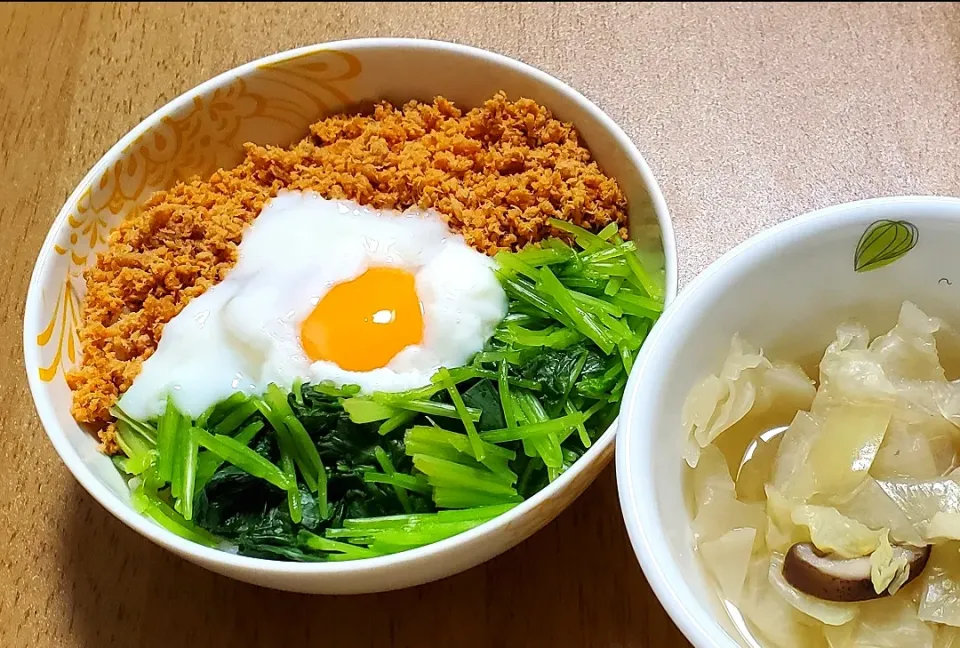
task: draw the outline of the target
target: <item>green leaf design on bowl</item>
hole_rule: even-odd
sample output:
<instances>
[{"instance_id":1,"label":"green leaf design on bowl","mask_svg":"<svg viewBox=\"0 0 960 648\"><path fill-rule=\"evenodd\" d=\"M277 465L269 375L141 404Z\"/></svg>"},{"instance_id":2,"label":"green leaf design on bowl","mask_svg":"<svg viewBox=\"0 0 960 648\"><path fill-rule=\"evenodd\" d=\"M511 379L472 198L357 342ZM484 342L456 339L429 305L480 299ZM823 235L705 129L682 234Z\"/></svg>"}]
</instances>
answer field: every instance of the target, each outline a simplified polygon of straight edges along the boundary
<instances>
[{"instance_id":1,"label":"green leaf design on bowl","mask_svg":"<svg viewBox=\"0 0 960 648\"><path fill-rule=\"evenodd\" d=\"M879 220L868 226L859 240L854 257L854 269L858 272L865 272L889 265L903 256L917 245L919 238L919 233L916 226L906 221Z\"/></svg>"}]
</instances>

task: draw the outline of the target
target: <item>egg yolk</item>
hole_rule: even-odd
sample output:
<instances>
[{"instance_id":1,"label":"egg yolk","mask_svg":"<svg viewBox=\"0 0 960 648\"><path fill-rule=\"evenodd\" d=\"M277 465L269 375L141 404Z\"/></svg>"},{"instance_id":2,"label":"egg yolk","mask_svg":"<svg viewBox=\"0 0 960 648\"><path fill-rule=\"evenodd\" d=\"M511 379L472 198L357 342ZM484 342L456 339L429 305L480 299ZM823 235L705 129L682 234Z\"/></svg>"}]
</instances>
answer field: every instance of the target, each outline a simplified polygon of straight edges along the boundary
<instances>
[{"instance_id":1,"label":"egg yolk","mask_svg":"<svg viewBox=\"0 0 960 648\"><path fill-rule=\"evenodd\" d=\"M347 371L368 371L386 366L404 347L421 343L423 335L423 319L421 305L415 287L414 276L405 270L388 267L372 267L355 279L336 285L324 296L301 326L301 342L305 352L314 361L331 361Z\"/></svg>"}]
</instances>

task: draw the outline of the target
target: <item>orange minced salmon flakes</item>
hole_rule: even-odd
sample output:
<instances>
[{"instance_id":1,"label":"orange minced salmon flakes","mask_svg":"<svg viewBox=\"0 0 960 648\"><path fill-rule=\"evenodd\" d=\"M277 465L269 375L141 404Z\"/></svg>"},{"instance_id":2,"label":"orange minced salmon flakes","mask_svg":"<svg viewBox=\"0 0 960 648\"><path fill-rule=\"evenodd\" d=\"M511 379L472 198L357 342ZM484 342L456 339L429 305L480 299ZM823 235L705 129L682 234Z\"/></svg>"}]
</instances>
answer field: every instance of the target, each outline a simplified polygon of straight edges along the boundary
<instances>
[{"instance_id":1,"label":"orange minced salmon flakes","mask_svg":"<svg viewBox=\"0 0 960 648\"><path fill-rule=\"evenodd\" d=\"M312 124L309 136L289 149L246 144L244 161L235 168L217 171L208 179L195 178L154 194L110 235L108 248L85 273L86 287L79 334L83 353L79 365L66 376L73 393L72 415L80 422L96 425L107 453L117 451L109 410L138 375L142 363L155 351L164 327L192 299L223 279L234 263L245 227L258 216L265 203L282 189L315 191L327 199L348 199L377 208L405 209L413 206L435 210L471 247L490 255L563 233L550 228L548 218L561 218L594 231L616 222L626 236L626 199L617 183L601 171L571 125L553 118L548 110L528 98L511 102L500 92L480 107L464 112L440 96L430 104L412 101L399 108L382 101L363 114L339 113Z\"/></svg>"}]
</instances>

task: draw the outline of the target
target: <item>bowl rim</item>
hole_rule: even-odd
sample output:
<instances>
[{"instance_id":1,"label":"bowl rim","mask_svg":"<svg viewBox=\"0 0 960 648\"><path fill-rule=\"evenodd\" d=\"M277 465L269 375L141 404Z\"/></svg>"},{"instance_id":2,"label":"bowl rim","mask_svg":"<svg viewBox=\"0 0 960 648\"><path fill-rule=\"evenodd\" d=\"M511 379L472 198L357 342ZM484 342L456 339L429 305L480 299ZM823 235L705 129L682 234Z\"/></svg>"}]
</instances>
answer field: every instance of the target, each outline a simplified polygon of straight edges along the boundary
<instances>
[{"instance_id":1,"label":"bowl rim","mask_svg":"<svg viewBox=\"0 0 960 648\"><path fill-rule=\"evenodd\" d=\"M669 333L675 321L681 321L696 311L688 310L688 305L725 287L724 275L738 268L743 257L756 251L759 259L774 254L778 242L787 241L794 236L809 237L842 223L845 216L877 210L914 208L953 207L957 212L956 220L960 220L960 197L935 195L897 195L877 197L837 204L806 212L753 235L722 255L698 275L678 296L655 325L642 348L625 389L619 419L625 427L616 440L615 466L621 511L632 547L643 572L655 594L675 624L696 648L742 648L718 623L716 613L702 605L693 594L694 589L680 571L660 520L658 504L652 494L654 486L653 472L635 468L630 460L631 454L649 452L646 441L654 435L653 425L642 426L635 421L643 415L645 397L649 382L662 382L663 369L654 365L660 350L669 346ZM682 583L686 591L678 591L677 583ZM816 227L816 231L804 232L807 227ZM635 444L643 446L638 450L633 449Z\"/></svg>"},{"instance_id":2,"label":"bowl rim","mask_svg":"<svg viewBox=\"0 0 960 648\"><path fill-rule=\"evenodd\" d=\"M238 65L192 87L157 109L131 129L95 163L66 200L50 228L38 254L28 287L24 316L23 348L30 391L43 428L61 459L78 482L98 503L128 527L165 549L206 566L216 565L233 573L312 576L371 573L390 568L414 566L438 557L454 555L458 547L499 531L532 513L537 507L563 490L589 465L599 460L612 448L617 426L616 418L576 465L532 497L507 512L456 536L400 553L354 561L303 563L270 560L239 555L191 542L161 527L135 511L95 476L68 440L56 418L54 405L45 394L36 370L39 365L38 353L31 353L31 338L38 329L42 283L55 241L69 214L69 207L123 150L166 115L188 105L196 95L208 92L238 77L245 76L258 67L324 50L337 49L353 52L388 48L433 50L439 54L455 53L481 59L502 67L509 68L566 97L596 120L613 138L642 178L659 226L666 273L665 302L668 306L677 293L678 272L675 237L669 211L657 180L637 147L616 122L580 92L544 71L507 56L476 47L438 40L411 38L357 38L318 43L275 53Z\"/></svg>"}]
</instances>

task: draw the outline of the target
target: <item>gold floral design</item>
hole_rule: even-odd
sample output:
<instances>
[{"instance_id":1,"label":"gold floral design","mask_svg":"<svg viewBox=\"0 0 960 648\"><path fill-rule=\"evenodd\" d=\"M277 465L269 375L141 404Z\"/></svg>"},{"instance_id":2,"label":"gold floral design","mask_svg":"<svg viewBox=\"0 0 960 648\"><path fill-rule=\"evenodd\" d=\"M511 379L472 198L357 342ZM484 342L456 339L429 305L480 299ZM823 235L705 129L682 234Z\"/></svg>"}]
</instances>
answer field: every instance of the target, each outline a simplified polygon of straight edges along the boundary
<instances>
[{"instance_id":1,"label":"gold floral design","mask_svg":"<svg viewBox=\"0 0 960 648\"><path fill-rule=\"evenodd\" d=\"M232 166L242 160L244 142L285 145L305 135L307 127L324 114L353 102L343 86L361 74L359 59L344 52L318 49L257 67L244 76L233 79L207 93L196 95L190 105L162 118L159 123L133 140L103 172L80 192L54 246L64 278L44 329L36 337L46 365L40 369L40 378L47 383L76 363L79 347L78 332L80 313L78 288L82 283L82 272L94 259L95 253L106 247L109 233L153 193L194 177L208 177L220 168Z\"/></svg>"},{"instance_id":2,"label":"gold floral design","mask_svg":"<svg viewBox=\"0 0 960 648\"><path fill-rule=\"evenodd\" d=\"M54 245L55 252L60 255L65 255L69 253L72 266L79 267L84 266L91 250L97 249L106 243L106 237L109 227L104 217L94 211L90 204L92 188L88 187L79 197L74 212L68 215L68 223L71 229L68 241L68 246Z\"/></svg>"},{"instance_id":3,"label":"gold floral design","mask_svg":"<svg viewBox=\"0 0 960 648\"><path fill-rule=\"evenodd\" d=\"M37 344L42 347L48 345L56 337L56 351L50 365L40 367L39 371L40 379L48 383L56 376L62 365L65 369L64 359L72 365L76 360L76 352L78 344L77 331L79 324L79 313L78 300L69 274L61 286L52 316L47 326L37 337ZM66 353L64 358L64 349Z\"/></svg>"},{"instance_id":4,"label":"gold floral design","mask_svg":"<svg viewBox=\"0 0 960 648\"><path fill-rule=\"evenodd\" d=\"M260 81L271 88L269 92L272 100L263 113L264 117L289 125L303 124L303 116L329 113L334 106L347 106L353 101L340 87L343 82L356 78L361 72L361 62L354 56L345 52L327 51L321 52L311 51L259 66Z\"/></svg>"}]
</instances>

